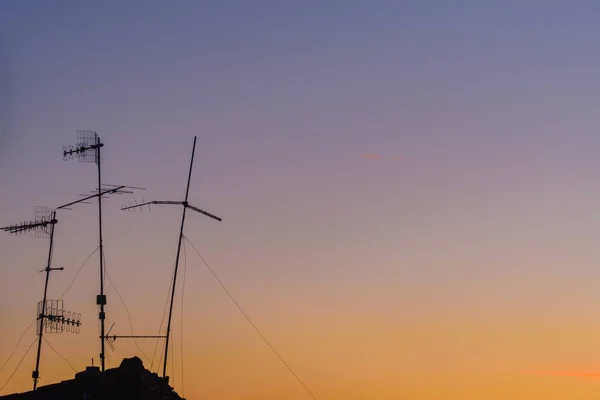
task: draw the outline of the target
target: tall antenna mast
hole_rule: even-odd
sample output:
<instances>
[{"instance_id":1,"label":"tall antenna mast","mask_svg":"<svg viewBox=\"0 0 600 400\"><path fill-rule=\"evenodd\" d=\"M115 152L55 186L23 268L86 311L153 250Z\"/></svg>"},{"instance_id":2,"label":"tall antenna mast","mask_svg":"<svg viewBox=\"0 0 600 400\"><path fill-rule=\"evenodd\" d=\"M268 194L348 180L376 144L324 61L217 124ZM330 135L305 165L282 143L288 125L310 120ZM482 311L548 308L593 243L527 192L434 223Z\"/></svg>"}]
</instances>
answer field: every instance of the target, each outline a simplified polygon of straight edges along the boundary
<instances>
[{"instance_id":1,"label":"tall antenna mast","mask_svg":"<svg viewBox=\"0 0 600 400\"><path fill-rule=\"evenodd\" d=\"M197 137L194 137L192 152L184 201L152 201L123 207L122 210L128 210L138 208L145 206L150 206L150 204L158 204L181 205L183 206L180 231L178 239L178 245L173 278L173 283L170 298L170 304L166 336L165 351L163 369L163 378L166 378L166 374L167 366L170 332L175 291L178 268L186 214L188 208L218 221L222 221L221 218L193 206L189 205L188 200L196 144Z\"/></svg>"},{"instance_id":2,"label":"tall antenna mast","mask_svg":"<svg viewBox=\"0 0 600 400\"><path fill-rule=\"evenodd\" d=\"M44 322L46 315L47 292L49 281L50 272L54 270L63 270L63 268L52 268L51 265L53 246L54 232L54 227L57 222L56 217L56 211L52 211L47 207L35 207L35 221L27 222L20 224L3 227L1 229L9 233L18 234L30 231L35 231L37 237L43 237L47 232L48 224L50 227L50 232L49 234L50 240L47 263L45 270L46 273L43 297L40 311L38 305L37 327L38 343L35 369L32 373L33 383L33 390L37 390L37 384L39 377L39 369Z\"/></svg>"},{"instance_id":3,"label":"tall antenna mast","mask_svg":"<svg viewBox=\"0 0 600 400\"><path fill-rule=\"evenodd\" d=\"M98 207L99 241L99 261L100 283L100 293L97 297L96 303L100 306L99 317L101 325L101 335L100 339L101 347L100 357L101 363L101 370L105 372L105 347L103 338L105 335L105 314L106 296L104 293L104 257L103 246L102 223L102 197L101 193L102 189L101 176L101 154L100 150L103 144L96 132L88 130L77 130L78 141L75 147L71 146L63 148L63 160L73 159L74 154L80 162L90 163L95 162L97 166L98 186Z\"/></svg>"},{"instance_id":4,"label":"tall antenna mast","mask_svg":"<svg viewBox=\"0 0 600 400\"><path fill-rule=\"evenodd\" d=\"M71 206L80 203L90 203L86 201L95 197L112 194L121 194L134 192L122 190L127 186L117 186L110 189L104 190L99 193L62 205L53 210L48 207L39 206L35 207L35 221L4 227L0 229L9 233L18 234L33 230L37 238L50 237L46 268L41 272L46 271L43 299L38 305L37 320L37 326L38 342L35 369L32 373L34 391L36 390L39 377L39 371L42 341L44 332L49 333L64 332L66 327L67 332L79 333L80 319L80 314L65 312L62 300L47 300L47 295L50 273L56 270L63 270L64 267L52 268L52 260L54 244L55 225L59 222L56 218L57 211L62 209L69 210ZM50 226L50 232L48 235L48 226Z\"/></svg>"}]
</instances>

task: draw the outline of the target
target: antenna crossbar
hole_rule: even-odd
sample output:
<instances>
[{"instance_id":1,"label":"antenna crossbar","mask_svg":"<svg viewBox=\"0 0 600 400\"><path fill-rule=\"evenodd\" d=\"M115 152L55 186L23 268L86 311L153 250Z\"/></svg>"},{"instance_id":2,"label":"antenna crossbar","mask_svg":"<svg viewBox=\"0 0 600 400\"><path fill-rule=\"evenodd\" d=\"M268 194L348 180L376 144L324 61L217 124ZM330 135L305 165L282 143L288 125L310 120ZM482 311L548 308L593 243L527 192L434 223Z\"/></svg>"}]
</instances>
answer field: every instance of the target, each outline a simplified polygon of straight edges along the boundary
<instances>
[{"instance_id":1,"label":"antenna crossbar","mask_svg":"<svg viewBox=\"0 0 600 400\"><path fill-rule=\"evenodd\" d=\"M143 207L144 206L148 206L154 204L158 204L179 205L183 205L184 202L180 201L150 201L148 202L144 202L139 204L135 204L127 206L121 208L122 211L125 211Z\"/></svg>"},{"instance_id":2,"label":"antenna crossbar","mask_svg":"<svg viewBox=\"0 0 600 400\"><path fill-rule=\"evenodd\" d=\"M170 303L167 326L165 339L165 343L163 371L163 378L166 377L169 346L169 337L171 330L171 324L173 308L173 303L175 292L177 275L185 221L186 211L189 209L206 216L217 221L223 221L220 217L189 204L188 201L194 158L197 138L198 137L194 137L188 175L185 197L184 201L151 201L147 202L142 199L142 203L122 207L121 210L126 211L134 210L138 208L141 210L146 206L150 209L150 205L154 204L161 205L178 205L183 206L182 210L181 225L178 239L177 254L175 260L175 264L172 287L170 295Z\"/></svg>"},{"instance_id":3,"label":"antenna crossbar","mask_svg":"<svg viewBox=\"0 0 600 400\"><path fill-rule=\"evenodd\" d=\"M19 224L12 225L0 228L2 230L11 233L16 234L41 228L43 229L50 225L57 223L57 219L53 218L52 219L37 221L24 222Z\"/></svg>"},{"instance_id":4,"label":"antenna crossbar","mask_svg":"<svg viewBox=\"0 0 600 400\"><path fill-rule=\"evenodd\" d=\"M103 145L97 133L91 130L78 130L77 135L77 144L63 147L63 159L66 160L76 157L80 162L95 163L97 167L97 185L95 191L97 193L90 195L83 195L82 200L64 206L67 207L79 202L85 201L95 197L98 199L98 220L99 260L100 292L96 297L96 303L99 307L98 317L100 324L101 336L105 336L105 322L106 318L105 307L107 303L104 291L104 264L102 214L102 199L107 195L116 194L120 195L125 194L133 194L132 189L142 189L123 185L107 185L102 183L101 172L101 149ZM101 338L100 349L101 372L105 370L105 342Z\"/></svg>"},{"instance_id":5,"label":"antenna crossbar","mask_svg":"<svg viewBox=\"0 0 600 400\"><path fill-rule=\"evenodd\" d=\"M77 317L73 318L69 318L62 315L43 315L43 317L52 322L55 322L62 325L66 325L79 326L81 325L80 318L80 314L78 314ZM42 317L42 315L39 316Z\"/></svg>"},{"instance_id":6,"label":"antenna crossbar","mask_svg":"<svg viewBox=\"0 0 600 400\"><path fill-rule=\"evenodd\" d=\"M108 344L113 352L115 348L114 342L115 343L117 339L163 339L167 337L163 335L110 335L111 328L106 335L100 337L100 339L104 339ZM114 327L114 322L113 325Z\"/></svg>"},{"instance_id":7,"label":"antenna crossbar","mask_svg":"<svg viewBox=\"0 0 600 400\"><path fill-rule=\"evenodd\" d=\"M63 156L71 156L87 152L85 151L96 149L101 147L104 145L101 143L100 143L88 146L68 146L69 150L68 151L66 146L63 150Z\"/></svg>"},{"instance_id":8,"label":"antenna crossbar","mask_svg":"<svg viewBox=\"0 0 600 400\"><path fill-rule=\"evenodd\" d=\"M185 204L186 207L204 215L209 217L218 221L222 221L222 219L221 218L210 213L193 206L189 205L190 204Z\"/></svg>"},{"instance_id":9,"label":"antenna crossbar","mask_svg":"<svg viewBox=\"0 0 600 400\"><path fill-rule=\"evenodd\" d=\"M57 210L62 209L66 209L73 205L80 203L89 204L90 204L87 200L106 195L116 193L123 188L125 188L125 186L121 186L110 189L107 189L96 193L91 195L83 195L87 197L84 197L76 201L71 202L60 206L56 208Z\"/></svg>"},{"instance_id":10,"label":"antenna crossbar","mask_svg":"<svg viewBox=\"0 0 600 400\"><path fill-rule=\"evenodd\" d=\"M155 338L153 339L160 338L166 338L166 335L105 335L104 338L108 340L113 340L113 341L119 338Z\"/></svg>"},{"instance_id":11,"label":"antenna crossbar","mask_svg":"<svg viewBox=\"0 0 600 400\"><path fill-rule=\"evenodd\" d=\"M168 205L182 205L185 207L195 211L218 221L222 221L222 219L215 215L196 207L191 205L186 201L151 201L132 205L121 208L122 211L126 211L151 205L151 204Z\"/></svg>"}]
</instances>

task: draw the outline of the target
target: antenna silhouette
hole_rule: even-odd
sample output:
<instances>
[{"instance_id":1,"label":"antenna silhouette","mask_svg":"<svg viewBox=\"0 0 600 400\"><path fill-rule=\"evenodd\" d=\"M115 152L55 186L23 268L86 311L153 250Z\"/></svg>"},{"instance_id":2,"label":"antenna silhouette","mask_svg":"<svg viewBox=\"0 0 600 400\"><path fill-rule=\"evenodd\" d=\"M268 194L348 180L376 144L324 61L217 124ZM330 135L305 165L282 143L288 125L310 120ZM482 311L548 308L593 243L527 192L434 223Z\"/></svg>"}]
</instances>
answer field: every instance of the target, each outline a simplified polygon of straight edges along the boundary
<instances>
[{"instance_id":1,"label":"antenna silhouette","mask_svg":"<svg viewBox=\"0 0 600 400\"><path fill-rule=\"evenodd\" d=\"M77 130L77 144L63 147L63 160L67 160L77 158L79 162L90 163L95 163L97 166L97 174L98 182L97 193L98 203L99 250L100 293L96 298L96 303L100 306L99 317L101 325L100 345L101 347L100 357L101 363L101 370L105 372L105 350L103 337L105 336L105 316L106 296L104 293L104 258L103 245L102 222L102 205L103 191L107 188L102 186L101 171L101 149L103 146L98 135L95 131L87 130ZM144 189L140 188L120 186L120 189L126 188L133 189ZM133 193L130 191L113 192L120 194L126 193ZM104 185L106 186L117 187L113 185Z\"/></svg>"},{"instance_id":2,"label":"antenna silhouette","mask_svg":"<svg viewBox=\"0 0 600 400\"><path fill-rule=\"evenodd\" d=\"M122 338L144 339L153 338L157 339L160 338L166 338L166 336L162 335L110 335L110 333L115 324L114 322L113 324L107 333L104 337L112 351L114 351L115 347L114 343L117 339Z\"/></svg>"},{"instance_id":3,"label":"antenna silhouette","mask_svg":"<svg viewBox=\"0 0 600 400\"><path fill-rule=\"evenodd\" d=\"M37 324L38 344L35 369L32 373L34 391L36 390L39 377L39 369L41 354L42 339L44 332L48 333L67 332L79 333L80 320L81 314L69 312L65 313L62 300L47 300L47 294L49 279L51 271L63 270L63 267L51 268L54 243L55 226L58 222L56 215L58 210L71 210L71 206L81 203L88 204L87 200L104 195L130 193L123 190L127 186L117 186L100 192L60 206L53 210L49 207L36 206L34 212L36 220L0 228L2 230L9 233L18 234L34 230L37 238L49 236L49 247L46 268L42 271L46 271L43 299L38 305L37 312ZM50 226L50 232L47 231Z\"/></svg>"},{"instance_id":4,"label":"antenna silhouette","mask_svg":"<svg viewBox=\"0 0 600 400\"><path fill-rule=\"evenodd\" d=\"M170 304L166 336L165 351L163 369L163 378L166 378L166 374L167 366L170 331L174 298L180 253L187 208L219 221L223 219L212 214L193 206L188 203L188 198L192 172L197 137L195 136L194 138L186 189L184 201L158 201L142 202L141 204L137 204L124 207L121 209L126 211L133 210L137 208L143 209L144 205L149 207L152 204L177 205L183 206L180 231L178 241L177 255L176 256L172 290L170 298Z\"/></svg>"}]
</instances>

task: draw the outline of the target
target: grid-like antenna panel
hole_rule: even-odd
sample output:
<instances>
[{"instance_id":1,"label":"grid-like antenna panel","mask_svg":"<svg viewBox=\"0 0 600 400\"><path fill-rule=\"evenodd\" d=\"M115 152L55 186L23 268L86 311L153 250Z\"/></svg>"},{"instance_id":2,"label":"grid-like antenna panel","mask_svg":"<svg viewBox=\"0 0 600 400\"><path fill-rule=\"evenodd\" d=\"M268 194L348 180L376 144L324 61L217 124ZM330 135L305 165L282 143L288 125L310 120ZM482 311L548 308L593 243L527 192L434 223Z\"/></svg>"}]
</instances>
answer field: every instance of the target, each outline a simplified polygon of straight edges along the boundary
<instances>
[{"instance_id":1,"label":"grid-like antenna panel","mask_svg":"<svg viewBox=\"0 0 600 400\"><path fill-rule=\"evenodd\" d=\"M53 209L47 206L35 206L34 211L34 220L41 222L52 221L52 215ZM50 229L50 225L40 225L34 229L34 233L36 238L48 238L50 235L49 231Z\"/></svg>"},{"instance_id":2,"label":"grid-like antenna panel","mask_svg":"<svg viewBox=\"0 0 600 400\"><path fill-rule=\"evenodd\" d=\"M98 164L98 151L99 137L95 131L87 130L77 130L77 141L76 145L63 146L63 159L65 160L77 158L78 161L86 163L94 163Z\"/></svg>"},{"instance_id":3,"label":"grid-like antenna panel","mask_svg":"<svg viewBox=\"0 0 600 400\"><path fill-rule=\"evenodd\" d=\"M45 311L48 315L57 315L58 313L63 311L63 300L46 300L46 304ZM55 327L52 322L46 317L43 322L44 328L44 333L55 333L56 331ZM41 316L43 312L43 306L44 302L40 301L37 305L37 331L39 335L40 330L40 326Z\"/></svg>"},{"instance_id":4,"label":"grid-like antenna panel","mask_svg":"<svg viewBox=\"0 0 600 400\"><path fill-rule=\"evenodd\" d=\"M46 300L46 304L43 325L44 333L58 333L67 332L77 334L80 332L81 319L81 315L82 314L64 310L63 300ZM40 333L41 326L40 322L44 307L43 308L44 301L38 303L37 308L38 313L37 328L38 335Z\"/></svg>"},{"instance_id":5,"label":"grid-like antenna panel","mask_svg":"<svg viewBox=\"0 0 600 400\"><path fill-rule=\"evenodd\" d=\"M77 130L77 142L76 146L80 148L84 148L92 146L98 143L98 136L95 131L87 130ZM91 163L98 163L98 154L97 149L91 149L91 150L80 152L78 156L78 161L82 162Z\"/></svg>"}]
</instances>

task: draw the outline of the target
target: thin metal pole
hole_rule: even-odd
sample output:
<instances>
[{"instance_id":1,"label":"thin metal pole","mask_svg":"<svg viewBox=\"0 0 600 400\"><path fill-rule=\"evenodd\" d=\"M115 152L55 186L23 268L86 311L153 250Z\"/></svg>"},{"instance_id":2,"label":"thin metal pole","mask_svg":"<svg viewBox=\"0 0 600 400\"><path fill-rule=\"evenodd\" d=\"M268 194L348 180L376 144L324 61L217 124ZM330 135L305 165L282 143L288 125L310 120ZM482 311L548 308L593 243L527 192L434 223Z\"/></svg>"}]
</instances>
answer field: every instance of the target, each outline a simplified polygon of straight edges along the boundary
<instances>
[{"instance_id":1,"label":"thin metal pole","mask_svg":"<svg viewBox=\"0 0 600 400\"><path fill-rule=\"evenodd\" d=\"M39 367L41 354L41 350L42 340L44 328L44 319L46 311L46 306L47 292L49 280L49 276L51 271L51 263L53 251L53 246L54 228L56 221L56 211L53 211L52 218L49 249L48 253L48 257L47 266L45 270L46 274L41 314L38 316L40 321L40 328L38 334L39 338L38 343L37 353L35 370L33 371L32 376L34 381L33 386L34 392L37 388L37 383L39 379Z\"/></svg>"},{"instance_id":2,"label":"thin metal pole","mask_svg":"<svg viewBox=\"0 0 600 400\"><path fill-rule=\"evenodd\" d=\"M105 331L105 311L106 297L104 294L104 281L103 248L102 221L102 197L101 174L101 162L100 151L101 149L100 138L96 135L97 155L98 177L98 198L99 220L99 254L100 260L99 264L100 272L100 294L97 299L97 303L100 307L99 317L101 325L101 334L100 338L101 344L101 351L100 355L101 365L101 370L105 372L105 345L104 341Z\"/></svg>"},{"instance_id":3,"label":"thin metal pole","mask_svg":"<svg viewBox=\"0 0 600 400\"><path fill-rule=\"evenodd\" d=\"M194 139L189 171L185 199L183 204L183 208L180 232L179 237L176 260L173 281L172 291L171 295L167 329L166 335L165 352L163 370L163 378L166 377L168 349L170 334L170 330L176 283L180 253L185 219L191 178L197 137L195 135Z\"/></svg>"}]
</instances>

